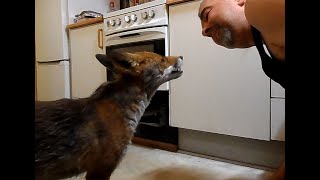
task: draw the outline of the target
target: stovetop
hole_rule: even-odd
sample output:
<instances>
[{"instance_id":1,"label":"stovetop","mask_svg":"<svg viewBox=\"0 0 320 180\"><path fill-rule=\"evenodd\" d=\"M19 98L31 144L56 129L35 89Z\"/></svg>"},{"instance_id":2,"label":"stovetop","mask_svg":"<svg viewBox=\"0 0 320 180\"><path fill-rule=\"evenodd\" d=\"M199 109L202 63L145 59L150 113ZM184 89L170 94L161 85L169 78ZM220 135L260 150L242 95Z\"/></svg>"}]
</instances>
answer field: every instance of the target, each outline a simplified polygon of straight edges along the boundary
<instances>
[{"instance_id":1,"label":"stovetop","mask_svg":"<svg viewBox=\"0 0 320 180\"><path fill-rule=\"evenodd\" d=\"M116 11L104 14L104 25L105 35L113 34L119 32L150 27L167 26L168 24L168 18L167 7L164 0L157 0L131 7Z\"/></svg>"}]
</instances>

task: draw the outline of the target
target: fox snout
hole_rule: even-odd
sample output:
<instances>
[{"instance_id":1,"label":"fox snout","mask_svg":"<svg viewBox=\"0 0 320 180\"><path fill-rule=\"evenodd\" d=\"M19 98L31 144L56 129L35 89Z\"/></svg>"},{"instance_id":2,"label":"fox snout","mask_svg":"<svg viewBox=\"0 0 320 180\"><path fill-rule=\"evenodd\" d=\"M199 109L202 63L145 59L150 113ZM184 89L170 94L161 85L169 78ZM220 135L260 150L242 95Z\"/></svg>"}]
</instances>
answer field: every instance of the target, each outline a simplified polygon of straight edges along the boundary
<instances>
[{"instance_id":1,"label":"fox snout","mask_svg":"<svg viewBox=\"0 0 320 180\"><path fill-rule=\"evenodd\" d=\"M179 56L175 65L173 66L178 69L181 68L181 67L183 63L183 56Z\"/></svg>"}]
</instances>

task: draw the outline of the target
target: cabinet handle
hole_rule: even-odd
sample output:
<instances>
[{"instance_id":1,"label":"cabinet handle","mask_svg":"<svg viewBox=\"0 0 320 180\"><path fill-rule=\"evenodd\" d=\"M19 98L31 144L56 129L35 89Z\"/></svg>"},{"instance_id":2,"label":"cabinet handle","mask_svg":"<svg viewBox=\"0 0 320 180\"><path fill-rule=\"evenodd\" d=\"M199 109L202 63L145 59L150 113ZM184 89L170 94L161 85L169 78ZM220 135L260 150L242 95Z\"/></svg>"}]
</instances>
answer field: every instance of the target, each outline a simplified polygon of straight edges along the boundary
<instances>
[{"instance_id":1,"label":"cabinet handle","mask_svg":"<svg viewBox=\"0 0 320 180\"><path fill-rule=\"evenodd\" d=\"M103 33L102 29L98 29L98 47L101 49L103 49L103 45L102 34Z\"/></svg>"}]
</instances>

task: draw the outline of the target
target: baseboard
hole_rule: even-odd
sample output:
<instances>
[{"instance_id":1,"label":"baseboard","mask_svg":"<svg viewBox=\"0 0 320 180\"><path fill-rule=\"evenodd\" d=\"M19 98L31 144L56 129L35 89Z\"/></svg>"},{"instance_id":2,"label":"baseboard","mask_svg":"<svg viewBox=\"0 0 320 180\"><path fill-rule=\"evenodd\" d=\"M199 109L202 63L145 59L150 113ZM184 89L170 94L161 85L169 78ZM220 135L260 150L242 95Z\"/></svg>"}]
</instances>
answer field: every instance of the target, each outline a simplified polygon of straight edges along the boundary
<instances>
[{"instance_id":1,"label":"baseboard","mask_svg":"<svg viewBox=\"0 0 320 180\"><path fill-rule=\"evenodd\" d=\"M200 154L188 151L178 150L178 153L180 153L195 156L197 157L209 159L222 162L233 164L241 166L243 166L258 169L259 169L267 171L273 172L277 170L276 168L272 168L263 166L261 166L254 164L245 163L237 161L226 159L210 156L208 155Z\"/></svg>"},{"instance_id":2,"label":"baseboard","mask_svg":"<svg viewBox=\"0 0 320 180\"><path fill-rule=\"evenodd\" d=\"M135 144L148 147L155 148L172 152L177 152L178 150L178 146L173 144L161 142L147 139L139 138L140 137L135 137L132 139L132 143Z\"/></svg>"},{"instance_id":3,"label":"baseboard","mask_svg":"<svg viewBox=\"0 0 320 180\"><path fill-rule=\"evenodd\" d=\"M285 143L277 141L265 141L246 138L210 133L197 131L184 129L179 129L179 150L187 152L205 155L217 158L240 163L253 165L267 168L268 169L274 169L278 167L285 158Z\"/></svg>"}]
</instances>

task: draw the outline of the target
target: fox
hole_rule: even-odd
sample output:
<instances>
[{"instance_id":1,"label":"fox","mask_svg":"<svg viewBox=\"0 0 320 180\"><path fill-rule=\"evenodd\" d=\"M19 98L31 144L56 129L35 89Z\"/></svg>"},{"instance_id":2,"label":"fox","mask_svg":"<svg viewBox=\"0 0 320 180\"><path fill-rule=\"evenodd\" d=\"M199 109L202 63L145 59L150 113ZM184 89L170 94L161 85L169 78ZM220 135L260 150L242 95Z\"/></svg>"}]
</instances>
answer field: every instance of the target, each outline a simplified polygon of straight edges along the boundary
<instances>
[{"instance_id":1,"label":"fox","mask_svg":"<svg viewBox=\"0 0 320 180\"><path fill-rule=\"evenodd\" d=\"M87 97L74 99L66 98L50 101L35 101L35 176L36 180L52 180L70 178L85 173L85 180L110 180L110 177L125 155L128 145L130 144L143 113L150 103L159 86L166 82L181 77L183 72L181 69L183 62L183 56L166 56L151 52L142 51L140 52L122 52L114 50L105 54L96 54L95 57L99 62L114 74L114 80L102 83L92 94Z\"/></svg>"}]
</instances>

